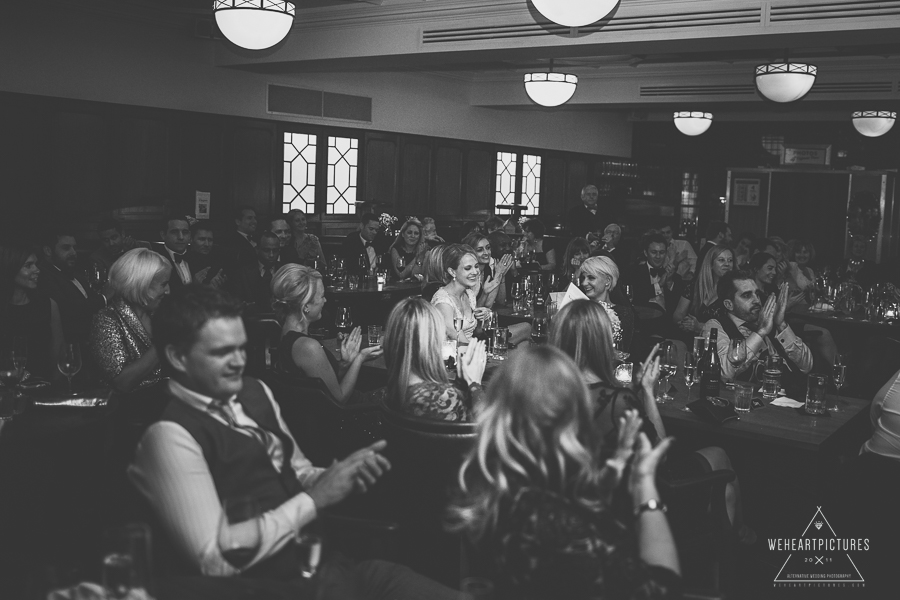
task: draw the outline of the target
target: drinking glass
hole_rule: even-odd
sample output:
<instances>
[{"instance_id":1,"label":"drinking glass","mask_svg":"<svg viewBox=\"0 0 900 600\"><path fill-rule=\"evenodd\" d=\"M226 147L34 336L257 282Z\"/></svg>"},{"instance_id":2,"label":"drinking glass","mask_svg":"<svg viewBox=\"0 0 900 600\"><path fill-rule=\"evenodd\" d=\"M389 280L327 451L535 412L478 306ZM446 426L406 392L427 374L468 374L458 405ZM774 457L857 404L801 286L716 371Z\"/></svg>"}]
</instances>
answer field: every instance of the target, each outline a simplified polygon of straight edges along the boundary
<instances>
[{"instance_id":1,"label":"drinking glass","mask_svg":"<svg viewBox=\"0 0 900 600\"><path fill-rule=\"evenodd\" d=\"M614 375L617 382L627 386L633 382L633 363L627 362L618 365L615 369Z\"/></svg>"},{"instance_id":2,"label":"drinking glass","mask_svg":"<svg viewBox=\"0 0 900 600\"><path fill-rule=\"evenodd\" d=\"M833 367L833 379L837 392L834 404L828 407L830 411L841 411L838 403L841 389L845 382L846 368L846 359L842 354L836 355Z\"/></svg>"},{"instance_id":3,"label":"drinking glass","mask_svg":"<svg viewBox=\"0 0 900 600\"><path fill-rule=\"evenodd\" d=\"M82 362L80 350L78 344L72 344L68 343L64 344L59 357L57 366L61 373L67 377L68 383L68 390L71 395L72 392L72 377L80 371L82 366Z\"/></svg>"},{"instance_id":4,"label":"drinking glass","mask_svg":"<svg viewBox=\"0 0 900 600\"><path fill-rule=\"evenodd\" d=\"M373 347L378 346L382 344L383 336L383 331L382 326L376 325L369 325L367 329L368 329L368 346Z\"/></svg>"},{"instance_id":5,"label":"drinking glass","mask_svg":"<svg viewBox=\"0 0 900 600\"><path fill-rule=\"evenodd\" d=\"M335 323L337 330L338 353L342 352L342 343L351 332L353 327L353 323L350 308L345 306L338 306L336 313Z\"/></svg>"},{"instance_id":6,"label":"drinking glass","mask_svg":"<svg viewBox=\"0 0 900 600\"><path fill-rule=\"evenodd\" d=\"M674 344L668 340L660 344L659 352L660 362L660 370L663 376L663 382L661 392L657 398L657 402L664 403L675 399L668 393L669 385L669 378L677 373L677 350Z\"/></svg>"},{"instance_id":7,"label":"drinking glass","mask_svg":"<svg viewBox=\"0 0 900 600\"><path fill-rule=\"evenodd\" d=\"M735 410L738 414L739 419L741 414L744 414L750 412L753 390L753 384L746 382L734 382L734 406Z\"/></svg>"},{"instance_id":8,"label":"drinking glass","mask_svg":"<svg viewBox=\"0 0 900 600\"><path fill-rule=\"evenodd\" d=\"M458 340L459 336L462 331L464 327L464 318L454 318L453 321L454 330L456 331L456 339Z\"/></svg>"},{"instance_id":9,"label":"drinking glass","mask_svg":"<svg viewBox=\"0 0 900 600\"><path fill-rule=\"evenodd\" d=\"M20 371L20 378L24 378L24 371L27 364L27 357L28 353L27 346L27 340L23 337L13 337L11 344L11 353L13 365Z\"/></svg>"},{"instance_id":10,"label":"drinking glass","mask_svg":"<svg viewBox=\"0 0 900 600\"><path fill-rule=\"evenodd\" d=\"M531 330L531 340L533 344L546 344L548 335L547 321L545 317L534 317L532 321Z\"/></svg>"},{"instance_id":11,"label":"drinking glass","mask_svg":"<svg viewBox=\"0 0 900 600\"><path fill-rule=\"evenodd\" d=\"M513 314L519 314L521 310L521 302L525 294L525 290L524 283L520 281L516 281L512 283L511 292L511 296L514 301L513 310Z\"/></svg>"},{"instance_id":12,"label":"drinking glass","mask_svg":"<svg viewBox=\"0 0 900 600\"><path fill-rule=\"evenodd\" d=\"M627 351L628 349L624 341L620 339L615 341L614 342L614 346L616 358L621 361L626 361L630 356L630 352Z\"/></svg>"},{"instance_id":13,"label":"drinking glass","mask_svg":"<svg viewBox=\"0 0 900 600\"><path fill-rule=\"evenodd\" d=\"M348 275L348 289L352 291L358 290L359 286L359 275Z\"/></svg>"},{"instance_id":14,"label":"drinking glass","mask_svg":"<svg viewBox=\"0 0 900 600\"><path fill-rule=\"evenodd\" d=\"M398 273L402 274L402 273L406 266L403 256L397 256L396 266ZM398 276L398 281L402 280L402 276Z\"/></svg>"},{"instance_id":15,"label":"drinking glass","mask_svg":"<svg viewBox=\"0 0 900 600\"><path fill-rule=\"evenodd\" d=\"M456 369L457 349L458 344L456 340L444 340L442 347L442 359L444 362L445 368L449 371L453 371Z\"/></svg>"},{"instance_id":16,"label":"drinking glass","mask_svg":"<svg viewBox=\"0 0 900 600\"><path fill-rule=\"evenodd\" d=\"M632 286L629 284L623 284L623 291L625 295L628 299L629 301L633 301L633 297Z\"/></svg>"},{"instance_id":17,"label":"drinking glass","mask_svg":"<svg viewBox=\"0 0 900 600\"><path fill-rule=\"evenodd\" d=\"M310 578L314 576L316 572L321 559L322 547L322 540L318 535L311 533L305 533L299 532L295 538L295 542L298 552L300 575L304 578Z\"/></svg>"},{"instance_id":18,"label":"drinking glass","mask_svg":"<svg viewBox=\"0 0 900 600\"><path fill-rule=\"evenodd\" d=\"M552 323L552 320L558 311L558 302L554 301L550 301L547 305L546 310L548 321Z\"/></svg>"},{"instance_id":19,"label":"drinking glass","mask_svg":"<svg viewBox=\"0 0 900 600\"><path fill-rule=\"evenodd\" d=\"M247 497L238 497L233 499L226 499L223 505L219 524L217 540L219 550L223 558L237 570L241 571L249 565L258 553L261 543L261 534L260 513L258 505L254 499Z\"/></svg>"},{"instance_id":20,"label":"drinking glass","mask_svg":"<svg viewBox=\"0 0 900 600\"><path fill-rule=\"evenodd\" d=\"M729 348L727 357L729 361L736 370L744 364L747 358L747 351L745 339L732 339Z\"/></svg>"},{"instance_id":21,"label":"drinking glass","mask_svg":"<svg viewBox=\"0 0 900 600\"><path fill-rule=\"evenodd\" d=\"M685 383L688 388L688 396L687 403L690 403L692 386L701 381L701 375L698 363L698 358L696 354L687 351L685 354L683 366L684 366L684 377ZM685 406L682 410L690 412L690 409Z\"/></svg>"},{"instance_id":22,"label":"drinking glass","mask_svg":"<svg viewBox=\"0 0 900 600\"><path fill-rule=\"evenodd\" d=\"M499 361L505 360L507 356L509 333L509 329L506 327L497 327L494 334L493 349L493 357Z\"/></svg>"},{"instance_id":23,"label":"drinking glass","mask_svg":"<svg viewBox=\"0 0 900 600\"><path fill-rule=\"evenodd\" d=\"M770 402L776 398L780 389L781 373L781 357L772 355L767 358L763 378L763 397Z\"/></svg>"},{"instance_id":24,"label":"drinking glass","mask_svg":"<svg viewBox=\"0 0 900 600\"><path fill-rule=\"evenodd\" d=\"M376 272L376 283L378 291L382 291L387 279L387 272L380 270Z\"/></svg>"},{"instance_id":25,"label":"drinking glass","mask_svg":"<svg viewBox=\"0 0 900 600\"><path fill-rule=\"evenodd\" d=\"M820 415L825 413L825 404L824 400L826 385L826 376L814 373L808 375L807 382L807 391L805 407L806 412L813 415Z\"/></svg>"},{"instance_id":26,"label":"drinking glass","mask_svg":"<svg viewBox=\"0 0 900 600\"><path fill-rule=\"evenodd\" d=\"M695 336L693 344L693 353L698 361L700 360L707 349L707 341L706 337L702 336Z\"/></svg>"},{"instance_id":27,"label":"drinking glass","mask_svg":"<svg viewBox=\"0 0 900 600\"><path fill-rule=\"evenodd\" d=\"M481 326L480 331L476 331L476 338L484 341L487 354L489 356L493 355L494 334L498 324L497 316L495 312L491 311L488 316L481 320Z\"/></svg>"}]
</instances>

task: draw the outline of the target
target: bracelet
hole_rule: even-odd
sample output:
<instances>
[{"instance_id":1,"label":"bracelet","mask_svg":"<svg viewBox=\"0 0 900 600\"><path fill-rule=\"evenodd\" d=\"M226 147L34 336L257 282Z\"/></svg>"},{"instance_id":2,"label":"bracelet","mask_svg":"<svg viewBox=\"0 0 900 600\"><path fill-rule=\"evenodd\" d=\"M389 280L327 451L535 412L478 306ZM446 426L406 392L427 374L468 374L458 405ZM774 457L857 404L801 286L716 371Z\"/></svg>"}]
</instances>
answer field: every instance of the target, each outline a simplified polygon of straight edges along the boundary
<instances>
[{"instance_id":1,"label":"bracelet","mask_svg":"<svg viewBox=\"0 0 900 600\"><path fill-rule=\"evenodd\" d=\"M651 499L637 506L634 512L634 516L636 517L640 516L643 512L656 511L667 512L667 506L663 503L656 499Z\"/></svg>"}]
</instances>

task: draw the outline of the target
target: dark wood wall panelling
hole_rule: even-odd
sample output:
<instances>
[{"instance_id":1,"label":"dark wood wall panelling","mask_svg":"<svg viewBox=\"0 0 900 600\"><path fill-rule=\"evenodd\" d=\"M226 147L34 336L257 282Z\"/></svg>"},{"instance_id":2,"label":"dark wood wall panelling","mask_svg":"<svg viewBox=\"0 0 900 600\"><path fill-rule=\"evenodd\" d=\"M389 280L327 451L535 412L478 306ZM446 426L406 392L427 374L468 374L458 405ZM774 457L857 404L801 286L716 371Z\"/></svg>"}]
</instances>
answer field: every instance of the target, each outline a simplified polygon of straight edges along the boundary
<instances>
[{"instance_id":1,"label":"dark wood wall panelling","mask_svg":"<svg viewBox=\"0 0 900 600\"><path fill-rule=\"evenodd\" d=\"M327 145L327 135L356 136L360 139L358 199L393 205L397 215L430 215L443 220L462 220L474 214L492 211L495 182L495 157L500 145L403 134L295 124L274 121L6 93L0 93L0 151L5 158L0 164L0 179L3 183L2 207L5 213L30 221L81 222L88 238L94 235L92 223L112 210L130 207L158 207L158 211L193 214L195 190L211 192L211 218L220 226L230 226L233 208L246 203L264 214L282 211L282 156L283 132L298 131L320 134L319 145ZM508 151L542 155L541 217L561 215L578 200L580 188L600 173L600 156L535 149L501 147ZM320 167L318 181L324 186L326 171ZM330 221L353 221L354 217L331 217Z\"/></svg>"}]
</instances>

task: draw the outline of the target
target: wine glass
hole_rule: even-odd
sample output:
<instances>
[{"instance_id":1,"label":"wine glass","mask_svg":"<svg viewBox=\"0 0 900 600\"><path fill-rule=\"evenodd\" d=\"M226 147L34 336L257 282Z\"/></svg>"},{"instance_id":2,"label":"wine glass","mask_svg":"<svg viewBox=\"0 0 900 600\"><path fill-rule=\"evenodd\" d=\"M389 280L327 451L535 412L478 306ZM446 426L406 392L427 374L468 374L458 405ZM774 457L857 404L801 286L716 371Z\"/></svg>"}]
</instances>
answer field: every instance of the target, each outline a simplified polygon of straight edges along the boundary
<instances>
[{"instance_id":1,"label":"wine glass","mask_svg":"<svg viewBox=\"0 0 900 600\"><path fill-rule=\"evenodd\" d=\"M835 356L835 361L833 367L833 378L837 393L834 404L827 408L831 411L841 411L838 402L840 395L840 391L845 382L846 368L846 357L840 354Z\"/></svg>"},{"instance_id":2,"label":"wine glass","mask_svg":"<svg viewBox=\"0 0 900 600\"><path fill-rule=\"evenodd\" d=\"M453 324L456 335L457 341L464 327L464 319L460 317L455 317L453 320Z\"/></svg>"},{"instance_id":3,"label":"wine glass","mask_svg":"<svg viewBox=\"0 0 900 600\"><path fill-rule=\"evenodd\" d=\"M514 300L513 313L511 314L519 314L521 307L521 301L524 296L525 292L524 284L520 281L516 281L512 284L511 291L511 296Z\"/></svg>"},{"instance_id":4,"label":"wine glass","mask_svg":"<svg viewBox=\"0 0 900 600\"><path fill-rule=\"evenodd\" d=\"M64 344L59 357L57 365L61 373L67 377L68 383L68 390L71 395L72 392L72 377L78 373L82 367L82 361L80 349L78 344L70 343Z\"/></svg>"},{"instance_id":5,"label":"wine glass","mask_svg":"<svg viewBox=\"0 0 900 600\"><path fill-rule=\"evenodd\" d=\"M20 370L20 377L24 378L24 370L27 364L27 340L23 337L14 337L12 340L12 361L16 369Z\"/></svg>"},{"instance_id":6,"label":"wine glass","mask_svg":"<svg viewBox=\"0 0 900 600\"><path fill-rule=\"evenodd\" d=\"M545 344L547 341L547 319L544 317L534 317L532 321L531 330L531 340L533 344Z\"/></svg>"},{"instance_id":7,"label":"wine glass","mask_svg":"<svg viewBox=\"0 0 900 600\"><path fill-rule=\"evenodd\" d=\"M259 507L254 499L247 497L240 497L232 499L227 499L223 504L218 530L217 541L219 550L223 558L237 570L241 571L251 563L258 553L261 543L261 528Z\"/></svg>"},{"instance_id":8,"label":"wine glass","mask_svg":"<svg viewBox=\"0 0 900 600\"><path fill-rule=\"evenodd\" d=\"M398 255L397 259L396 266L398 273L398 281L402 281L402 273L406 265L403 256Z\"/></svg>"},{"instance_id":9,"label":"wine glass","mask_svg":"<svg viewBox=\"0 0 900 600\"><path fill-rule=\"evenodd\" d=\"M335 323L337 330L338 351L341 352L343 342L351 332L353 327L353 324L350 307L344 306L338 306L336 312Z\"/></svg>"},{"instance_id":10,"label":"wine glass","mask_svg":"<svg viewBox=\"0 0 900 600\"><path fill-rule=\"evenodd\" d=\"M663 403L673 400L675 398L668 393L670 376L677 374L677 350L674 344L668 340L660 344L659 352L660 362L660 370L663 376L663 382L661 392L656 402Z\"/></svg>"},{"instance_id":11,"label":"wine glass","mask_svg":"<svg viewBox=\"0 0 900 600\"><path fill-rule=\"evenodd\" d=\"M728 360L736 370L746 362L747 356L747 351L745 339L732 339L730 343L729 350L727 356Z\"/></svg>"},{"instance_id":12,"label":"wine glass","mask_svg":"<svg viewBox=\"0 0 900 600\"><path fill-rule=\"evenodd\" d=\"M701 375L697 357L694 353L686 352L684 357L684 361L683 365L684 369L684 379L688 389L688 398L687 403L690 403L692 386L701 381ZM681 409L684 411L690 412L689 408L686 406Z\"/></svg>"}]
</instances>

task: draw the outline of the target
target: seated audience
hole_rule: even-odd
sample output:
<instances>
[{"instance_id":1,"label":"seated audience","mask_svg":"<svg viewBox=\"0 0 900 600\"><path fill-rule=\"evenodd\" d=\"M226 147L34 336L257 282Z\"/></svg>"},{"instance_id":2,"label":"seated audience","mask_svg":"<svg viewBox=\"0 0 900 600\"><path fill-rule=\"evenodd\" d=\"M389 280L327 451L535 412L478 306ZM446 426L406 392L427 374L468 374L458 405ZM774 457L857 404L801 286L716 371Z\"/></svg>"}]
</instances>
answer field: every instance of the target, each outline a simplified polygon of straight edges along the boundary
<instances>
[{"instance_id":1,"label":"seated audience","mask_svg":"<svg viewBox=\"0 0 900 600\"><path fill-rule=\"evenodd\" d=\"M774 292L777 286L776 279L778 276L778 260L773 256L767 252L761 252L752 256L745 270L752 275L756 283L758 289L766 296Z\"/></svg>"},{"instance_id":2,"label":"seated audience","mask_svg":"<svg viewBox=\"0 0 900 600\"><path fill-rule=\"evenodd\" d=\"M718 245L705 254L697 275L692 283L684 287L682 295L679 299L673 315L673 321L681 330L693 336L699 335L707 321L713 318L723 317L723 310L717 295L717 284L721 277L733 269L733 251L724 245Z\"/></svg>"},{"instance_id":3,"label":"seated audience","mask_svg":"<svg viewBox=\"0 0 900 600\"><path fill-rule=\"evenodd\" d=\"M169 262L171 269L170 287L175 290L193 283L190 258L186 251L191 241L191 232L188 217L180 215L167 218L162 221L160 235L162 243L156 242L152 244L151 249L161 255ZM255 228L255 216L253 222Z\"/></svg>"},{"instance_id":4,"label":"seated audience","mask_svg":"<svg viewBox=\"0 0 900 600\"><path fill-rule=\"evenodd\" d=\"M127 251L139 247L149 248L149 243L135 240L126 234L121 223L111 218L103 218L98 222L97 231L101 246L91 254L90 261L107 274L114 261Z\"/></svg>"},{"instance_id":5,"label":"seated audience","mask_svg":"<svg viewBox=\"0 0 900 600\"><path fill-rule=\"evenodd\" d=\"M744 232L737 238L737 242L734 248L735 266L736 269L743 269L749 260L752 253L752 248L756 240L756 236L750 232Z\"/></svg>"},{"instance_id":6,"label":"seated audience","mask_svg":"<svg viewBox=\"0 0 900 600\"><path fill-rule=\"evenodd\" d=\"M226 283L225 271L222 259L213 251L214 245L214 234L211 223L207 220L198 220L191 228L191 243L188 250L187 259L190 265L192 282L203 285L208 285L217 289L222 289Z\"/></svg>"},{"instance_id":7,"label":"seated audience","mask_svg":"<svg viewBox=\"0 0 900 600\"><path fill-rule=\"evenodd\" d=\"M60 377L56 365L64 340L60 311L57 302L39 291L39 279L44 276L38 265L37 255L26 246L2 242L0 246L0 347L5 351L12 351L7 345L18 339L25 345L26 355L25 369L35 377Z\"/></svg>"},{"instance_id":8,"label":"seated audience","mask_svg":"<svg viewBox=\"0 0 900 600\"><path fill-rule=\"evenodd\" d=\"M553 248L544 248L544 242L545 226L539 219L533 218L526 221L523 225L524 236L523 241L523 248L524 252L533 256L533 261L538 265L540 270L554 272L557 266L556 253Z\"/></svg>"},{"instance_id":9,"label":"seated audience","mask_svg":"<svg viewBox=\"0 0 900 600\"><path fill-rule=\"evenodd\" d=\"M307 215L299 209L291 209L286 216L287 223L290 227L292 236L283 249L281 258L283 263L295 263L313 266L313 261L319 261L321 269L327 268L327 260L318 237L313 234L307 232ZM353 267L358 265L358 258L354 257Z\"/></svg>"},{"instance_id":10,"label":"seated audience","mask_svg":"<svg viewBox=\"0 0 900 600\"><path fill-rule=\"evenodd\" d=\"M605 228L601 239L601 244L592 252L592 256L605 256L611 258L615 263L620 272L624 271L630 268L631 264L631 258L626 248L621 244L622 230L618 224L612 223Z\"/></svg>"},{"instance_id":11,"label":"seated audience","mask_svg":"<svg viewBox=\"0 0 900 600\"><path fill-rule=\"evenodd\" d=\"M643 306L654 305L660 309L661 314L672 315L676 306L683 285L680 277L676 272L676 265L667 262L667 247L665 238L659 234L650 234L644 236L642 241L643 251L645 261L633 268L628 281L632 286L633 302L635 306Z\"/></svg>"},{"instance_id":12,"label":"seated audience","mask_svg":"<svg viewBox=\"0 0 900 600\"><path fill-rule=\"evenodd\" d=\"M342 242L341 255L345 262L345 267L348 273L365 276L374 274L377 264L378 255L373 242L381 227L381 222L375 214L366 212L361 215L358 230L348 234Z\"/></svg>"},{"instance_id":13,"label":"seated audience","mask_svg":"<svg viewBox=\"0 0 900 600\"><path fill-rule=\"evenodd\" d=\"M390 248L390 270L391 278L395 281L413 280L422 273L422 264L427 247L422 237L422 223L414 218L410 218L401 227L399 234Z\"/></svg>"},{"instance_id":14,"label":"seated audience","mask_svg":"<svg viewBox=\"0 0 900 600\"><path fill-rule=\"evenodd\" d=\"M387 395L389 405L398 410L415 416L448 421L471 421L482 395L481 381L486 364L486 353L483 341L471 344L458 365L459 378L455 381L459 386L450 383L442 358L442 345L445 339L443 318L436 308L423 299L414 297L401 300L390 313L385 330L384 351L388 376Z\"/></svg>"},{"instance_id":15,"label":"seated audience","mask_svg":"<svg viewBox=\"0 0 900 600\"><path fill-rule=\"evenodd\" d=\"M505 287L505 278L514 262L512 254L507 254L497 260L492 257L492 248L489 238L485 235L478 233L472 233L463 239L462 244L473 248L478 261L477 265L481 275L478 286L477 295L477 306L491 308L494 304L501 288Z\"/></svg>"},{"instance_id":16,"label":"seated audience","mask_svg":"<svg viewBox=\"0 0 900 600\"><path fill-rule=\"evenodd\" d=\"M720 318L709 319L703 327L702 334L707 337L712 329L718 329L717 350L720 360L722 381L729 382L739 379L747 380L752 375L750 367L759 359L764 360L767 355L778 355L783 358L787 376L784 381L788 378L797 379L812 369L813 359L810 350L785 321L789 287L784 283L777 294L770 295L763 306L759 297L757 282L752 275L742 271L732 271L722 276L717 285L717 293L726 314ZM731 340L742 338L746 340L747 358L742 365L734 365L727 358Z\"/></svg>"},{"instance_id":17,"label":"seated audience","mask_svg":"<svg viewBox=\"0 0 900 600\"><path fill-rule=\"evenodd\" d=\"M797 239L788 241L787 252L785 256L788 265L785 274L785 279L788 284L790 291L789 309L796 306L803 307L809 307L814 294L816 283L816 274L810 266L815 260L815 249L812 244Z\"/></svg>"},{"instance_id":18,"label":"seated audience","mask_svg":"<svg viewBox=\"0 0 900 600\"><path fill-rule=\"evenodd\" d=\"M322 277L318 272L308 267L291 263L280 268L273 277L272 288L275 300L275 316L282 325L281 339L278 346L280 368L285 372L322 380L336 401L343 403L357 403L363 400L363 395L354 390L363 363L381 356L382 347L371 347L361 348L361 332L359 327L354 328L341 345L341 362L308 333L310 325L320 319L326 301Z\"/></svg>"},{"instance_id":19,"label":"seated audience","mask_svg":"<svg viewBox=\"0 0 900 600\"><path fill-rule=\"evenodd\" d=\"M59 310L65 339L69 343L83 343L87 341L91 318L106 305L113 292L108 283L100 294L92 288L87 276L77 263L77 249L75 236L70 230L60 228L49 232L43 243L44 260L40 265L41 275L38 280L38 286L42 294L54 300Z\"/></svg>"},{"instance_id":20,"label":"seated audience","mask_svg":"<svg viewBox=\"0 0 900 600\"><path fill-rule=\"evenodd\" d=\"M171 540L196 575L244 577L298 582L299 547L291 540L328 507L357 492L365 492L391 466L380 453L386 445L381 440L324 469L315 467L305 458L283 420L271 390L258 380L243 377L246 339L239 302L216 290L195 288L168 300L154 316L154 342L174 376L164 393L169 400L162 418L145 431L128 472L131 480L146 499ZM456 599L457 593L399 566L379 561L336 561L321 566L315 580L297 583L297 599L389 598L393 600L420 598ZM235 567L224 558L217 542L224 503L240 498L254 499L260 509L260 546L246 566ZM232 535L240 536L245 523L229 525Z\"/></svg>"},{"instance_id":21,"label":"seated audience","mask_svg":"<svg viewBox=\"0 0 900 600\"><path fill-rule=\"evenodd\" d=\"M444 286L443 254L448 245L441 244L433 247L426 253L423 262L422 297L430 302L435 293L439 289Z\"/></svg>"},{"instance_id":22,"label":"seated audience","mask_svg":"<svg viewBox=\"0 0 900 600\"><path fill-rule=\"evenodd\" d=\"M462 230L462 238L472 233L482 233L482 228L481 224L475 221L468 221L463 224Z\"/></svg>"},{"instance_id":23,"label":"seated audience","mask_svg":"<svg viewBox=\"0 0 900 600\"><path fill-rule=\"evenodd\" d=\"M170 264L159 254L149 250L138 248L127 252L114 263L109 274L109 280L115 295L109 306L101 310L93 319L90 336L90 349L93 360L99 368L103 379L117 391L127 392L154 384L162 378L160 360L151 339L153 331L151 317L169 291L169 280L172 275Z\"/></svg>"},{"instance_id":24,"label":"seated audience","mask_svg":"<svg viewBox=\"0 0 900 600\"><path fill-rule=\"evenodd\" d=\"M567 246L564 255L560 271L559 284L556 291L565 291L571 282L578 286L578 275L580 271L582 263L590 256L590 247L587 240L579 237L571 240Z\"/></svg>"},{"instance_id":25,"label":"seated audience","mask_svg":"<svg viewBox=\"0 0 900 600\"><path fill-rule=\"evenodd\" d=\"M633 392L631 388L617 383L614 377L615 355L609 318L602 306L583 300L568 303L554 318L550 334L550 344L561 349L576 362L589 389L594 403L594 418L608 452L614 451L618 425L628 410L635 410L643 420L644 430L651 442L655 443L667 435L656 403L655 385L659 375L659 360L656 346L638 370L639 391ZM721 469L733 470L730 459L720 447L706 447L691 453L675 452L666 463L665 470L675 478L694 476ZM739 540L745 543L753 543L756 538L755 532L743 523L739 485L736 480L726 485L726 510ZM697 472L698 460L702 473Z\"/></svg>"},{"instance_id":26,"label":"seated audience","mask_svg":"<svg viewBox=\"0 0 900 600\"><path fill-rule=\"evenodd\" d=\"M503 218L495 215L488 218L485 222L485 230L488 235L496 231L502 231L506 222Z\"/></svg>"},{"instance_id":27,"label":"seated audience","mask_svg":"<svg viewBox=\"0 0 900 600\"><path fill-rule=\"evenodd\" d=\"M687 281L693 279L696 272L697 264L697 256L692 246L687 240L674 238L674 227L672 223L668 223L660 228L659 232L667 243L667 254L665 264L666 268L674 267L674 271L683 280Z\"/></svg>"},{"instance_id":28,"label":"seated audience","mask_svg":"<svg viewBox=\"0 0 900 600\"><path fill-rule=\"evenodd\" d=\"M490 313L489 309L477 306L477 292L481 276L475 251L471 247L460 244L450 244L443 250L443 280L445 285L436 291L431 301L439 310L444 320L446 338L468 343L476 328L478 319L482 319ZM459 329L455 326L455 322L461 324Z\"/></svg>"},{"instance_id":29,"label":"seated audience","mask_svg":"<svg viewBox=\"0 0 900 600\"><path fill-rule=\"evenodd\" d=\"M260 237L255 250L257 260L255 264L251 265L243 263L236 265L228 278L230 291L248 305L252 305L252 312L259 313L267 313L272 311L272 281L275 274L281 265L278 261L280 248L278 238L274 233L266 231Z\"/></svg>"},{"instance_id":30,"label":"seated audience","mask_svg":"<svg viewBox=\"0 0 900 600\"><path fill-rule=\"evenodd\" d=\"M288 252L284 249L292 246L291 242L293 237L291 228L288 222L286 215L277 214L268 220L266 230L276 235L279 241L280 253Z\"/></svg>"},{"instance_id":31,"label":"seated audience","mask_svg":"<svg viewBox=\"0 0 900 600\"><path fill-rule=\"evenodd\" d=\"M488 239L491 249L491 256L495 263L502 260L506 255L512 255L513 249L513 239L501 229L488 234ZM498 288L498 292L493 305L505 306L507 303L508 294L510 286L513 280L517 275L517 271L515 267L515 261L514 259L504 277L504 283Z\"/></svg>"},{"instance_id":32,"label":"seated audience","mask_svg":"<svg viewBox=\"0 0 900 600\"><path fill-rule=\"evenodd\" d=\"M728 224L723 221L711 221L707 227L706 234L706 240L704 244L697 253L697 261L701 262L706 253L717 245L723 245L731 248L732 240L732 231Z\"/></svg>"},{"instance_id":33,"label":"seated audience","mask_svg":"<svg viewBox=\"0 0 900 600\"><path fill-rule=\"evenodd\" d=\"M634 326L634 312L630 306L623 304L613 304L610 300L610 294L616 287L619 277L619 269L611 258L604 256L587 258L581 266L581 289L590 300L603 306L609 317L612 327L614 344L619 348L627 352L630 347Z\"/></svg>"},{"instance_id":34,"label":"seated audience","mask_svg":"<svg viewBox=\"0 0 900 600\"><path fill-rule=\"evenodd\" d=\"M564 598L568 600L595 598L680 598L679 558L655 481L657 468L672 440L664 440L654 449L645 434L637 432L641 420L631 411L621 425L616 454L603 453L600 436L593 423L593 406L576 364L558 348L544 345L523 349L503 364L491 381L478 420L478 438L460 470L461 497L451 509L452 527L467 534L493 563L493 578L498 598ZM612 504L624 472L630 473L627 485L629 507L635 514L631 527L623 526Z\"/></svg>"},{"instance_id":35,"label":"seated audience","mask_svg":"<svg viewBox=\"0 0 900 600\"><path fill-rule=\"evenodd\" d=\"M858 284L863 287L869 287L878 282L879 278L878 269L877 265L867 259L868 249L868 243L864 238L858 237L854 237L851 244L848 258L839 264L835 270L835 273L840 282L850 281Z\"/></svg>"},{"instance_id":36,"label":"seated audience","mask_svg":"<svg viewBox=\"0 0 900 600\"><path fill-rule=\"evenodd\" d=\"M252 266L256 261L255 247L256 241L255 237L258 224L256 210L249 206L243 205L237 207L234 213L234 219L235 229L230 232L223 241L222 247L226 254L229 267L235 267L239 265Z\"/></svg>"},{"instance_id":37,"label":"seated audience","mask_svg":"<svg viewBox=\"0 0 900 600\"><path fill-rule=\"evenodd\" d=\"M440 244L447 243L442 237L437 234L435 220L431 217L426 217L422 219L422 237L428 247L430 248Z\"/></svg>"}]
</instances>

